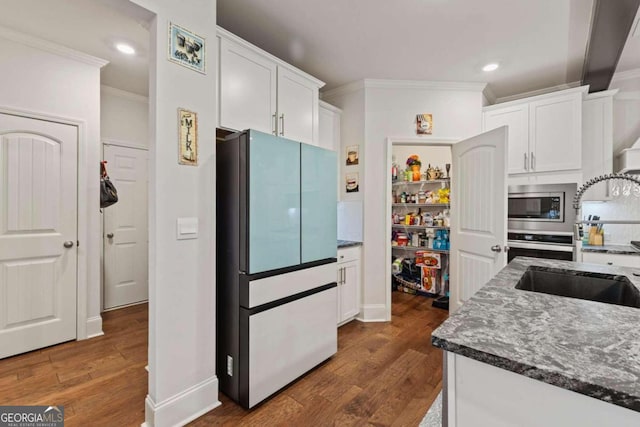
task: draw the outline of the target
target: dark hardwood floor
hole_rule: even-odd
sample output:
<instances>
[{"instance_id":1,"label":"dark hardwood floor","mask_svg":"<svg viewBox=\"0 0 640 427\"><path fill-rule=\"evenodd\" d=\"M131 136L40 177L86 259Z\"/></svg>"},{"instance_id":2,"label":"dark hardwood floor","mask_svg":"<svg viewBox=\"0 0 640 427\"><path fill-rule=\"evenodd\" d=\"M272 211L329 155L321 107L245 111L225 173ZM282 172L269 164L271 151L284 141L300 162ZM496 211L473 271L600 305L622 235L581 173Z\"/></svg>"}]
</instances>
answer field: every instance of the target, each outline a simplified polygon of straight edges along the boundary
<instances>
[{"instance_id":1,"label":"dark hardwood floor","mask_svg":"<svg viewBox=\"0 0 640 427\"><path fill-rule=\"evenodd\" d=\"M431 299L393 292L393 318L391 323L363 323L355 321L339 328L339 351L334 357L253 410L247 412L221 394L222 406L195 420L191 425L316 426L336 425L417 426L441 388L442 370L442 352L430 345L430 332L446 319L448 312L431 307ZM64 405L66 426L139 426L144 420L144 401L147 391L147 374L144 368L147 360L147 304L104 313L103 319L104 336L80 342L71 342L10 358L0 361L0 405Z\"/></svg>"},{"instance_id":2,"label":"dark hardwood floor","mask_svg":"<svg viewBox=\"0 0 640 427\"><path fill-rule=\"evenodd\" d=\"M194 426L224 425L273 426L418 426L442 386L442 351L431 346L430 340L431 332L447 318L448 312L431 307L432 299L393 292L392 323L364 323L353 321L339 329L338 354L261 405L248 412L221 394L222 405L190 424Z\"/></svg>"}]
</instances>

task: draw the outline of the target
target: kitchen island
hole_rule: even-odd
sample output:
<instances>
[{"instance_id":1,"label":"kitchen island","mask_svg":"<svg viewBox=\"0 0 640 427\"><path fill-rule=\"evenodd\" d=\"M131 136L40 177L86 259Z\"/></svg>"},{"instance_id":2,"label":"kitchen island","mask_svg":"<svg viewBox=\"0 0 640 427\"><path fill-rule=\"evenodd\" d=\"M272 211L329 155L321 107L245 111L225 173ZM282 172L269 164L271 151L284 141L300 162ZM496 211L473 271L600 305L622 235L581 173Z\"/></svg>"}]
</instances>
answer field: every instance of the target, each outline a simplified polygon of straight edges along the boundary
<instances>
[{"instance_id":1,"label":"kitchen island","mask_svg":"<svg viewBox=\"0 0 640 427\"><path fill-rule=\"evenodd\" d=\"M432 344L445 350L445 367L444 416L449 426L640 426L640 308L631 307L516 289L517 284L530 267L543 271L580 271L579 277L586 279L603 275L627 276L634 293L640 288L640 277L634 276L635 269L610 266L531 258L516 258L490 281L432 334Z\"/></svg>"}]
</instances>

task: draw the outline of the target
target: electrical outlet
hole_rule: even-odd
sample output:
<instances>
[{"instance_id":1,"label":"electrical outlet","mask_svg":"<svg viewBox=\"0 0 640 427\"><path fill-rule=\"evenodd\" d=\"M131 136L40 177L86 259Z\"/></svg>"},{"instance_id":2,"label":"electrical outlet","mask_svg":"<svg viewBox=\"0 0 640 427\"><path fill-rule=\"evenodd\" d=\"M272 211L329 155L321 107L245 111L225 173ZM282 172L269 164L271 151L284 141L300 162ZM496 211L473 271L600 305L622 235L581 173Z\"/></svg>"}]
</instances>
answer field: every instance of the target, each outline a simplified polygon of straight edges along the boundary
<instances>
[{"instance_id":1,"label":"electrical outlet","mask_svg":"<svg viewBox=\"0 0 640 427\"><path fill-rule=\"evenodd\" d=\"M227 372L228 376L233 376L233 359L229 354L227 357Z\"/></svg>"}]
</instances>

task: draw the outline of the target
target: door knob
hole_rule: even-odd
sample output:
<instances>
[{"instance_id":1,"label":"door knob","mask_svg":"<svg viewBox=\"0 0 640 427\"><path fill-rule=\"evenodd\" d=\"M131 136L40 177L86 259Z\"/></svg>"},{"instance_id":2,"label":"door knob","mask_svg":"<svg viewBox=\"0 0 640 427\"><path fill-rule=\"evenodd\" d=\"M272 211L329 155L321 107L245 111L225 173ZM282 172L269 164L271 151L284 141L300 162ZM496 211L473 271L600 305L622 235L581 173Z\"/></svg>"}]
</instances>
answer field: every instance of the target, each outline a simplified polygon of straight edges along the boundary
<instances>
[{"instance_id":1,"label":"door knob","mask_svg":"<svg viewBox=\"0 0 640 427\"><path fill-rule=\"evenodd\" d=\"M494 252L500 253L502 250L501 246L499 245L495 245L491 247L491 250Z\"/></svg>"},{"instance_id":2,"label":"door knob","mask_svg":"<svg viewBox=\"0 0 640 427\"><path fill-rule=\"evenodd\" d=\"M112 239L114 237L114 233L108 233L106 236L107 238Z\"/></svg>"},{"instance_id":3,"label":"door knob","mask_svg":"<svg viewBox=\"0 0 640 427\"><path fill-rule=\"evenodd\" d=\"M72 248L74 244L73 241L65 241L63 244L64 247L67 248Z\"/></svg>"}]
</instances>

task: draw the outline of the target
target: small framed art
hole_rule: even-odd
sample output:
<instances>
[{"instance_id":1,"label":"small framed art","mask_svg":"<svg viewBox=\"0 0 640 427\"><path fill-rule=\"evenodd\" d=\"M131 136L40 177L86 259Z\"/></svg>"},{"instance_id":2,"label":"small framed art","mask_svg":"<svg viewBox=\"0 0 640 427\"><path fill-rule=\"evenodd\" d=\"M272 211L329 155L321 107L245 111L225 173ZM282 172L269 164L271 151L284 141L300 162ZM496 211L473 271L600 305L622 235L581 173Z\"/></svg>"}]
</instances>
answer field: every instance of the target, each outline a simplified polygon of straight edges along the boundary
<instances>
[{"instance_id":1,"label":"small framed art","mask_svg":"<svg viewBox=\"0 0 640 427\"><path fill-rule=\"evenodd\" d=\"M198 144L197 121L197 113L185 109L179 108L178 110L179 126L179 156L178 163L184 165L198 166Z\"/></svg>"},{"instance_id":2,"label":"small framed art","mask_svg":"<svg viewBox=\"0 0 640 427\"><path fill-rule=\"evenodd\" d=\"M169 25L169 60L183 66L206 75L206 42L204 38L188 30L170 22Z\"/></svg>"}]
</instances>

